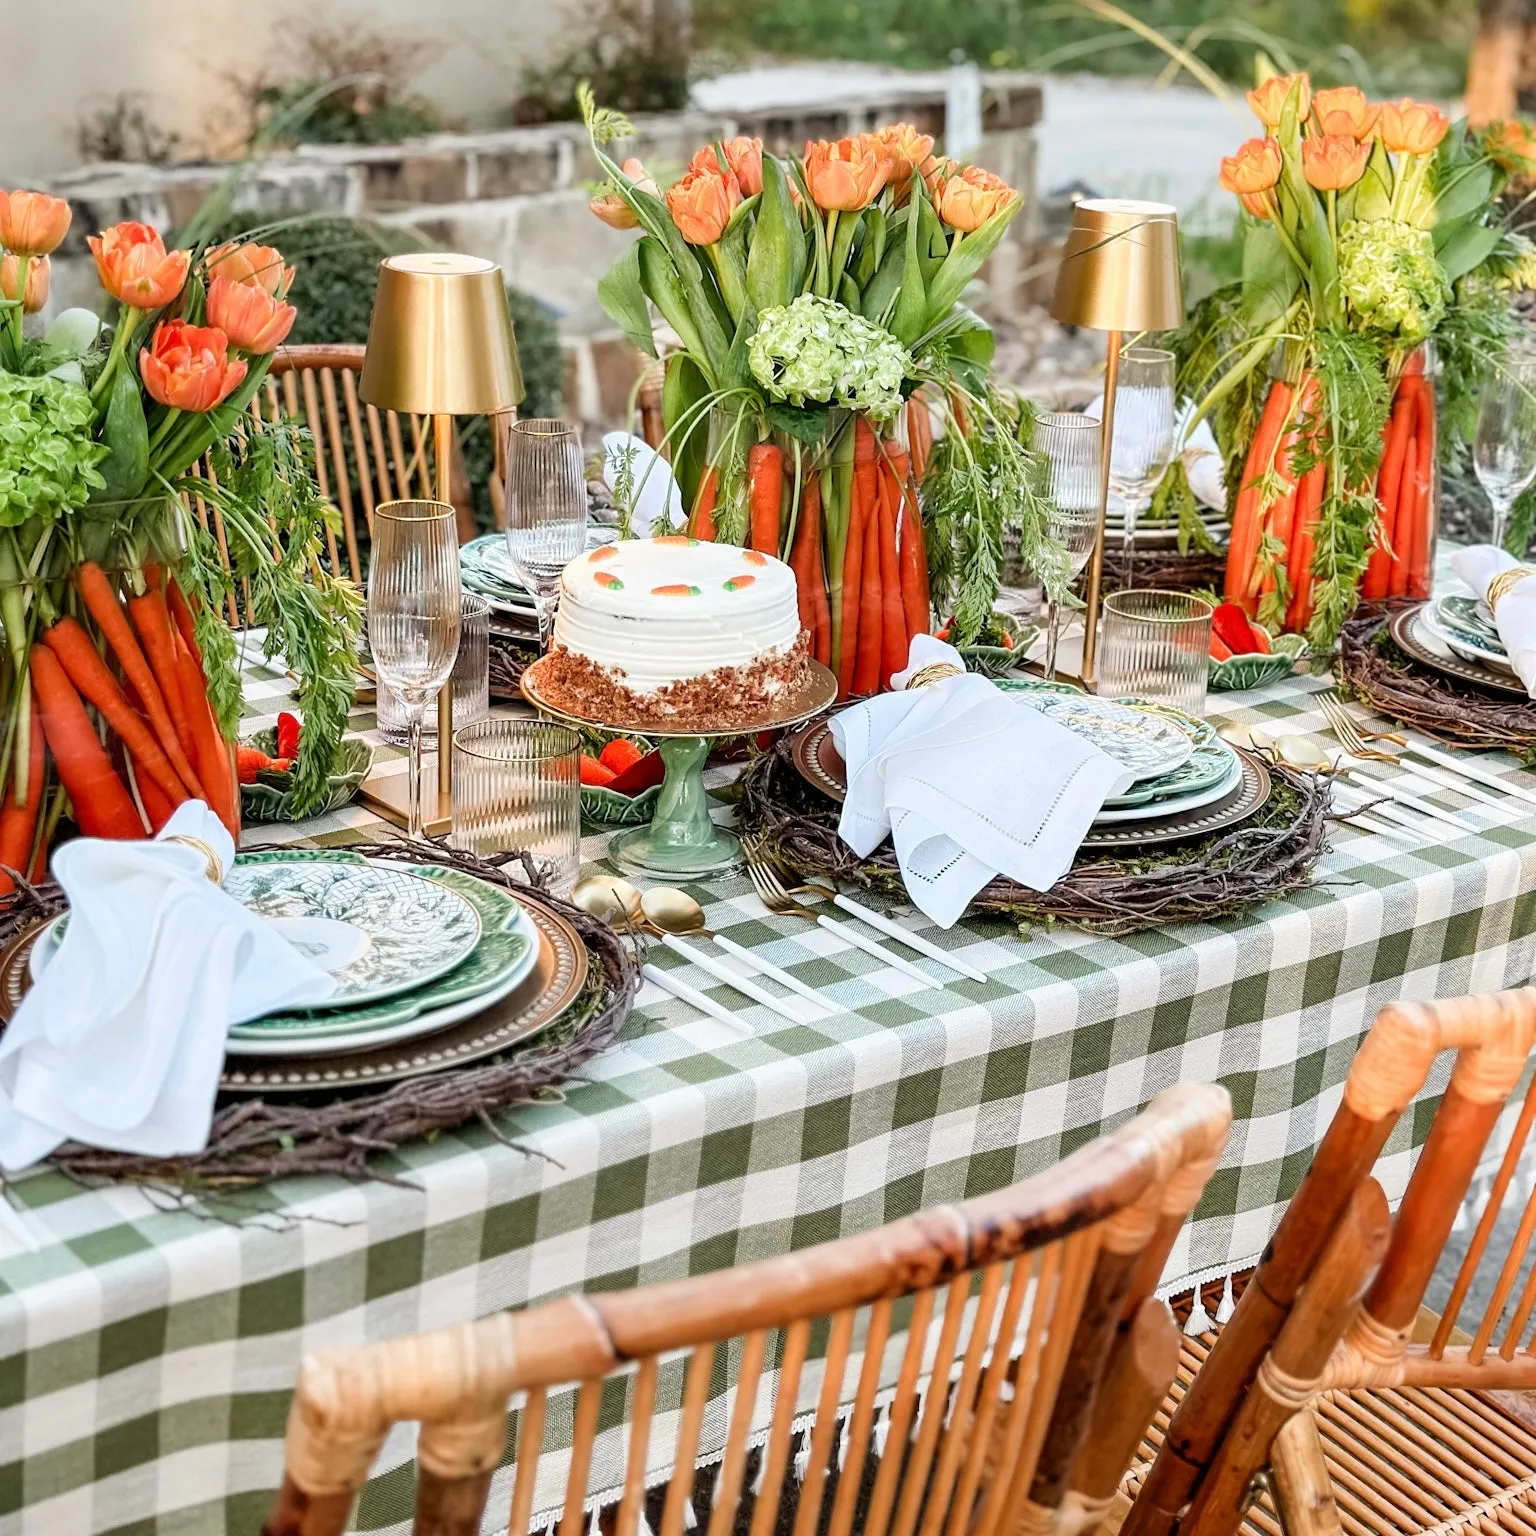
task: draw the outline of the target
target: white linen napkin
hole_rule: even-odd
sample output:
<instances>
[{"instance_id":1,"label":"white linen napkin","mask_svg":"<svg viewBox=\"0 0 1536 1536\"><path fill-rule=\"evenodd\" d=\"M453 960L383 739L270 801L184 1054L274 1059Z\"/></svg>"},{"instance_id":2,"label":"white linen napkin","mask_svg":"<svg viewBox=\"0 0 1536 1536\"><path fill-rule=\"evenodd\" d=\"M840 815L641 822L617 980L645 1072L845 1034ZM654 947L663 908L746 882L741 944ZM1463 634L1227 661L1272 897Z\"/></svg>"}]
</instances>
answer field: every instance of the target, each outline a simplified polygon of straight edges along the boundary
<instances>
[{"instance_id":1,"label":"white linen napkin","mask_svg":"<svg viewBox=\"0 0 1536 1536\"><path fill-rule=\"evenodd\" d=\"M337 983L259 917L211 882L207 857L180 837L206 845L226 871L234 861L234 841L205 803L195 800L179 807L153 843L81 838L57 850L51 868L70 901L70 918L59 947L0 1038L0 1166L11 1172L30 1166L66 1139L115 1150L159 1156L195 1152L206 1145L228 1027L276 1009L323 1004Z\"/></svg>"},{"instance_id":2,"label":"white linen napkin","mask_svg":"<svg viewBox=\"0 0 1536 1536\"><path fill-rule=\"evenodd\" d=\"M948 928L961 917L974 894L998 873L1034 890L1046 890L1066 871L1105 799L1128 788L1134 776L1113 758L978 675L959 675L909 691L885 693L834 716L830 727L847 769L847 789L839 824L839 835L863 858L890 835L910 899L935 923ZM920 668L945 663L965 670L957 650L921 634L912 639L908 669L892 677L897 690Z\"/></svg>"},{"instance_id":3,"label":"white linen napkin","mask_svg":"<svg viewBox=\"0 0 1536 1536\"><path fill-rule=\"evenodd\" d=\"M1494 622L1514 670L1526 687L1530 697L1536 700L1536 576L1512 584L1494 607ZM1489 585L1500 572L1523 563L1496 546L1485 544L1462 549L1452 556L1452 566L1458 576L1469 585L1480 599L1486 599Z\"/></svg>"}]
</instances>

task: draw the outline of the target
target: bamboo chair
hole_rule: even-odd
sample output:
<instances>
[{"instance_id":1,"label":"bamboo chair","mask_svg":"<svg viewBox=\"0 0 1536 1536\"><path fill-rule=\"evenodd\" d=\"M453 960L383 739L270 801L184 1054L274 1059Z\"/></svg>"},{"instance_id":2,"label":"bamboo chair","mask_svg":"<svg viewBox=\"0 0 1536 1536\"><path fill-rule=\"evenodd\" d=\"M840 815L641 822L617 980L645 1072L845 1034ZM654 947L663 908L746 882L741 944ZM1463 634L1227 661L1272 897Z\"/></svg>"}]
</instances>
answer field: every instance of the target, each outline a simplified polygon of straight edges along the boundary
<instances>
[{"instance_id":1,"label":"bamboo chair","mask_svg":"<svg viewBox=\"0 0 1536 1536\"><path fill-rule=\"evenodd\" d=\"M1298 1536L1474 1528L1536 1533L1536 1414L1500 1394L1536 1390L1536 1338L1521 1348L1536 1302L1536 1269L1526 1277L1502 1333L1500 1327L1536 1234L1536 1189L1526 1202L1513 1244L1500 1263L1492 1297L1469 1336L1457 1323L1536 1117L1536 1078L1522 1097L1511 1135L1442 1317L1422 1309L1425 1294L1488 1141L1525 1069L1536 1031L1536 988L1496 995L1384 1007L1350 1067L1339 1111L1228 1323L1181 1375L1172 1408L1150 1436L1157 1452L1144 1476L1131 1474L1135 1495L1120 1536L1229 1536L1242 1523L1256 1477L1266 1476L1281 1526ZM1384 1202L1368 1174L1400 1113L1419 1094L1440 1051L1455 1050L1454 1068L1388 1236ZM1274 1530L1273 1512L1257 1508L1248 1522L1254 1531Z\"/></svg>"},{"instance_id":2,"label":"bamboo chair","mask_svg":"<svg viewBox=\"0 0 1536 1536\"><path fill-rule=\"evenodd\" d=\"M1231 1110L1224 1089L1192 1084L1164 1093L1140 1116L1037 1178L962 1205L936 1208L873 1231L737 1269L616 1294L577 1296L428 1335L312 1356L303 1363L288 1423L285 1474L266 1536L338 1536L391 1424L418 1420L416 1532L476 1536L507 1437L509 1398L519 1399L509 1533L528 1531L546 1419L562 1387L576 1389L560 1536L585 1536L591 1467L606 1383L624 1394L625 1467L603 1529L634 1536L648 1487L669 1475L660 1523L662 1536L680 1536L690 1506L701 1428L715 1373L739 1349L740 1362L707 1536L731 1533L742 1498L749 1439L766 1361L778 1363L777 1391L751 1517L751 1536L769 1536L779 1519L803 1378L815 1412L796 1464L795 1536L814 1536L826 1508L828 1536L890 1536L1076 1532L1096 1524L1173 1373L1177 1344L1167 1307L1147 1301L1153 1282L1224 1146ZM651 1455L659 1376L682 1353L688 1361L666 1454ZM895 1380L884 1450L870 1453L885 1360ZM833 1491L829 1459L845 1422L848 1454ZM854 1525L867 1469L874 1477L866 1511ZM820 1385L816 1387L812 1340L825 1340Z\"/></svg>"},{"instance_id":3,"label":"bamboo chair","mask_svg":"<svg viewBox=\"0 0 1536 1536\"><path fill-rule=\"evenodd\" d=\"M328 528L325 534L325 556L330 570L361 584L375 505L385 500L435 497L435 465L429 421L417 415L403 416L362 402L357 389L365 352L364 346L336 344L278 348L264 384L249 405L255 431L286 416L301 419L311 432L313 451L311 465L320 494L340 510L340 535ZM455 440L452 485L460 542L467 542L475 533L468 477ZM218 508L195 496L192 507L203 527L213 536L226 571L231 568L228 545ZM231 625L241 627L250 611L250 594L242 589L228 600ZM493 474L492 496L499 509L499 484ZM205 463L197 472L205 477L212 472Z\"/></svg>"}]
</instances>

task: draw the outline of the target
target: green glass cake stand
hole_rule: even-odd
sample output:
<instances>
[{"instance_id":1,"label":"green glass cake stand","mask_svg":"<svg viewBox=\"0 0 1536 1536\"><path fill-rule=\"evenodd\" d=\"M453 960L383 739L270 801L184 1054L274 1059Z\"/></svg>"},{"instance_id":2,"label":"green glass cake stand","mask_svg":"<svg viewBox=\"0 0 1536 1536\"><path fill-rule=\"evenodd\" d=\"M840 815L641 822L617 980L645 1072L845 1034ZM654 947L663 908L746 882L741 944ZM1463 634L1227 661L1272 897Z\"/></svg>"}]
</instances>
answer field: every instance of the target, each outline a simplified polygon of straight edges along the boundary
<instances>
[{"instance_id":1,"label":"green glass cake stand","mask_svg":"<svg viewBox=\"0 0 1536 1536\"><path fill-rule=\"evenodd\" d=\"M836 679L828 669L811 661L806 682L785 699L776 711L750 715L706 735L658 729L639 720L593 719L576 715L550 702L540 691L543 660L532 663L521 678L524 697L540 712L573 724L641 735L657 740L666 771L651 822L616 834L609 845L609 856L627 871L663 880L692 878L729 871L742 863L740 838L713 823L703 779L704 766L712 741L799 725L826 710L836 699Z\"/></svg>"}]
</instances>

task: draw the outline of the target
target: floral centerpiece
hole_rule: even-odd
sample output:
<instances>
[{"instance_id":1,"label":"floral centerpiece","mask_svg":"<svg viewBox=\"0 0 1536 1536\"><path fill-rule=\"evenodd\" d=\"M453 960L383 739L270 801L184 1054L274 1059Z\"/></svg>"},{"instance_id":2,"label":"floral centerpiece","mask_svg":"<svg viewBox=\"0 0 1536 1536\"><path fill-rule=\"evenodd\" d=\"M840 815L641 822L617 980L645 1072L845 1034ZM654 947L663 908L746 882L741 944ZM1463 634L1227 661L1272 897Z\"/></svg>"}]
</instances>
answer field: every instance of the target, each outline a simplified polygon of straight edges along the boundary
<instances>
[{"instance_id":1,"label":"floral centerpiece","mask_svg":"<svg viewBox=\"0 0 1536 1536\"><path fill-rule=\"evenodd\" d=\"M202 798L238 835L239 797L232 755L241 694L233 637L220 616L237 580L250 591L251 622L267 625L266 648L296 668L307 728L295 773L295 796L320 802L350 704L359 603L355 591L319 566L320 537L327 514L304 461L302 429L285 422L256 423L246 412L296 314L284 300L293 273L275 249L252 244L168 250L156 230L123 223L88 241L112 312L106 325L89 310L66 310L38 338L26 335L22 320L47 302L51 256L71 224L68 203L41 193L0 191L0 709L0 867L36 878L57 830L67 820L89 835L135 839L153 832L188 798ZM193 499L212 514L227 546L230 575L208 528L188 508Z\"/></svg>"},{"instance_id":2,"label":"floral centerpiece","mask_svg":"<svg viewBox=\"0 0 1536 1536\"><path fill-rule=\"evenodd\" d=\"M1049 541L1029 407L991 380L992 335L961 299L1021 206L1020 194L992 173L934 154L934 141L905 123L835 142L810 142L800 157L781 160L747 137L703 147L674 185L660 191L637 159L617 163L604 147L634 133L627 121L582 92L582 104L594 152L608 180L591 207L609 225L643 231L599 285L601 302L637 345L654 357L653 305L682 343L667 361L663 398L667 448L683 493L691 537L738 543L785 559L796 572L803 624L816 658L836 672L841 697L877 692L905 662L911 635L928 631L937 606L960 644L974 643L990 615L998 584L1005 526L1017 530L1022 555L1059 595L1067 566Z\"/></svg>"},{"instance_id":3,"label":"floral centerpiece","mask_svg":"<svg viewBox=\"0 0 1536 1536\"><path fill-rule=\"evenodd\" d=\"M1210 415L1226 461L1233 516L1224 595L1273 628L1288 628L1327 650L1359 598L1428 597L1436 529L1439 420L1434 374L1442 369L1441 404L1462 420L1484 369L1496 365L1516 326L1508 291L1536 276L1536 250L1501 222L1498 195L1512 175L1536 168L1536 147L1525 130L1506 124L1479 133L1412 99L1374 104L1354 87L1313 90L1306 74L1267 77L1247 98L1266 131L1222 161L1221 184L1241 200L1244 241L1243 279L1204 300L1176 339L1184 386L1199 402L1190 425Z\"/></svg>"}]
</instances>

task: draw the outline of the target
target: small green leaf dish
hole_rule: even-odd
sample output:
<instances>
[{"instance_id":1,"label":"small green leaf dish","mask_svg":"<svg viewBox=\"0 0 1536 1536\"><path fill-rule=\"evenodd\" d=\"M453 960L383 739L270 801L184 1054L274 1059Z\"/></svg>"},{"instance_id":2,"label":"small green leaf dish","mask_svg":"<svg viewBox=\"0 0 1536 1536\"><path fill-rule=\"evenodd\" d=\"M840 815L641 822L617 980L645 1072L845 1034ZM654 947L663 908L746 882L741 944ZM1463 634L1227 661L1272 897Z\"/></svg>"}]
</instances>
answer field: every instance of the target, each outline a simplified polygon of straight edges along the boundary
<instances>
[{"instance_id":1,"label":"small green leaf dish","mask_svg":"<svg viewBox=\"0 0 1536 1536\"><path fill-rule=\"evenodd\" d=\"M1243 691L1261 687L1293 674L1298 661L1307 648L1305 638L1299 635L1283 634L1272 639L1272 653L1253 653L1233 656L1224 660L1208 659L1208 687L1216 691Z\"/></svg>"},{"instance_id":2,"label":"small green leaf dish","mask_svg":"<svg viewBox=\"0 0 1536 1536\"><path fill-rule=\"evenodd\" d=\"M373 766L373 747L361 737L343 737L338 748L336 761L328 778L328 792L323 802L305 816L318 815L337 810L352 800ZM255 783L241 785L241 812L244 821L256 824L301 820L291 812L290 775L261 774ZM242 743L271 755L276 749L276 729L266 729L246 738Z\"/></svg>"},{"instance_id":3,"label":"small green leaf dish","mask_svg":"<svg viewBox=\"0 0 1536 1536\"><path fill-rule=\"evenodd\" d=\"M581 788L581 813L583 822L593 827L611 827L639 825L651 821L662 786L657 784L632 797L603 786L585 785Z\"/></svg>"}]
</instances>

